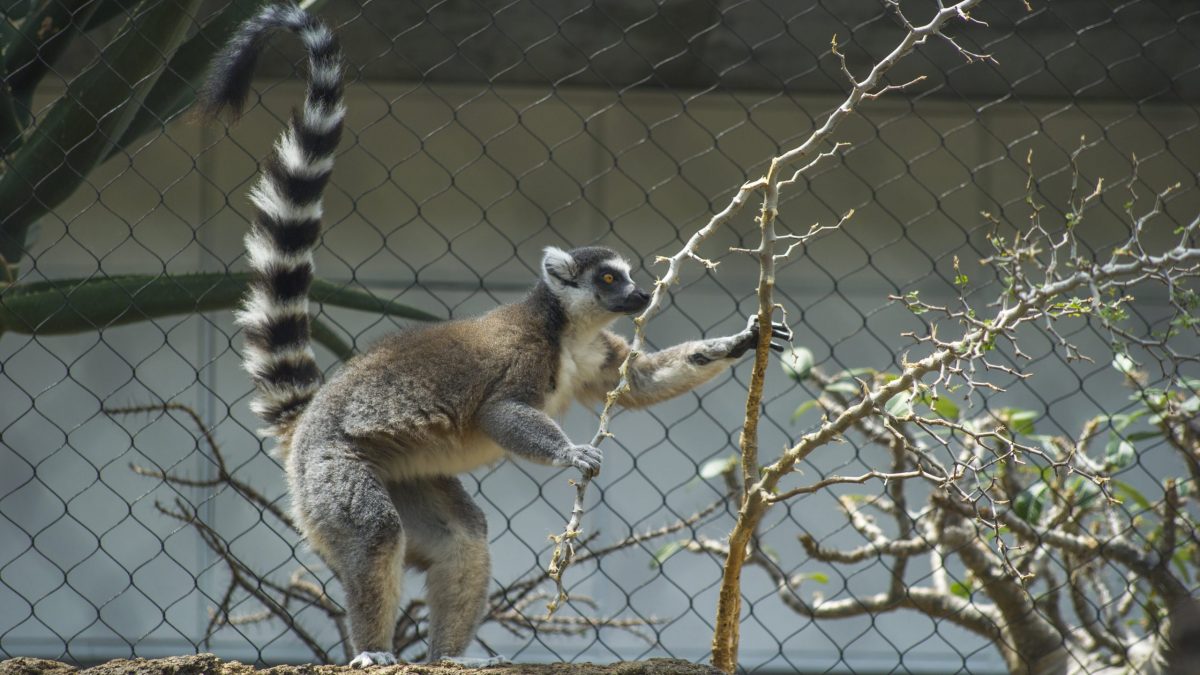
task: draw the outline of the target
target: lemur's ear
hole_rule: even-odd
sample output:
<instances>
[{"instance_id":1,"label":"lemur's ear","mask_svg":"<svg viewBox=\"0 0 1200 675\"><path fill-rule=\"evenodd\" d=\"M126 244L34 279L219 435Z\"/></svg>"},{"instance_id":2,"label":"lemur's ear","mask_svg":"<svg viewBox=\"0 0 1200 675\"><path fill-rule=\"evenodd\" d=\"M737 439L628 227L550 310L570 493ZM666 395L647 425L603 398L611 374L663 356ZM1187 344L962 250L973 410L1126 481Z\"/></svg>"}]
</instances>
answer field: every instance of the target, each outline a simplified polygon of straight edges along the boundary
<instances>
[{"instance_id":1,"label":"lemur's ear","mask_svg":"<svg viewBox=\"0 0 1200 675\"><path fill-rule=\"evenodd\" d=\"M575 279L578 272L576 262L571 254L557 247L549 246L544 249L544 255L542 263L543 277L547 284L554 286L576 286Z\"/></svg>"}]
</instances>

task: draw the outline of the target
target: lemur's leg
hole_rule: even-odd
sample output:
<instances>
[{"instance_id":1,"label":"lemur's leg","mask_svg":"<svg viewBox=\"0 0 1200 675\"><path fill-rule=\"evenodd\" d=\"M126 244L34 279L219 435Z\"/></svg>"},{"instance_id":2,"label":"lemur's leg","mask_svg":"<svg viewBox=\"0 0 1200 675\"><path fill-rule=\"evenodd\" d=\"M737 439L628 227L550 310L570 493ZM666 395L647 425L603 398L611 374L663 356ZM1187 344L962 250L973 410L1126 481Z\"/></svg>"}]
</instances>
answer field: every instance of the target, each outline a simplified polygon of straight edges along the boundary
<instances>
[{"instance_id":1,"label":"lemur's leg","mask_svg":"<svg viewBox=\"0 0 1200 675\"><path fill-rule=\"evenodd\" d=\"M725 370L756 345L758 338L757 317L751 316L745 330L731 336L689 341L655 352L643 354L632 362L628 374L630 389L617 400L623 407L644 407L679 395L706 382ZM606 331L601 335L607 343L608 355L605 366L605 376L597 379L600 387L593 386L583 397L601 400L619 381L618 368L629 353L629 344L621 337ZM792 333L784 324L775 323L771 337L790 340ZM782 344L772 341L772 349L783 350Z\"/></svg>"},{"instance_id":2,"label":"lemur's leg","mask_svg":"<svg viewBox=\"0 0 1200 675\"><path fill-rule=\"evenodd\" d=\"M426 597L430 613L430 661L459 656L467 649L486 608L487 589L491 579L491 573L485 516L456 477L433 477L391 484L391 496L404 523L408 544L408 563L427 570Z\"/></svg>"},{"instance_id":3,"label":"lemur's leg","mask_svg":"<svg viewBox=\"0 0 1200 675\"><path fill-rule=\"evenodd\" d=\"M353 446L293 449L289 469L295 511L303 532L343 585L350 624L351 641L358 654L349 664L354 667L397 663L392 651L402 589L406 538L401 519L385 486L369 465L355 458Z\"/></svg>"}]
</instances>

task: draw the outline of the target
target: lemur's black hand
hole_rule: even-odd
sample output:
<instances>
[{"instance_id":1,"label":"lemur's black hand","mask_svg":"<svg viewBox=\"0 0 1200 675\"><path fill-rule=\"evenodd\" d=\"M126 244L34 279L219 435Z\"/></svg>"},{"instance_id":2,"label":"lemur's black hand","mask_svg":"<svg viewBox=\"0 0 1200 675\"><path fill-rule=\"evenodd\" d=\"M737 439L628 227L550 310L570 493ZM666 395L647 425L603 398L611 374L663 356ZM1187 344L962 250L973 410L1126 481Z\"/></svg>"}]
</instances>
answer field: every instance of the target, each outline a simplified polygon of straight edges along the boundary
<instances>
[{"instance_id":1,"label":"lemur's black hand","mask_svg":"<svg viewBox=\"0 0 1200 675\"><path fill-rule=\"evenodd\" d=\"M748 318L747 328L742 333L736 336L737 340L727 354L727 358L739 358L758 344L759 328L757 315L753 315ZM781 322L772 322L772 340L769 347L776 352L782 352L786 349L784 343L775 339L790 342L794 334L787 325Z\"/></svg>"}]
</instances>

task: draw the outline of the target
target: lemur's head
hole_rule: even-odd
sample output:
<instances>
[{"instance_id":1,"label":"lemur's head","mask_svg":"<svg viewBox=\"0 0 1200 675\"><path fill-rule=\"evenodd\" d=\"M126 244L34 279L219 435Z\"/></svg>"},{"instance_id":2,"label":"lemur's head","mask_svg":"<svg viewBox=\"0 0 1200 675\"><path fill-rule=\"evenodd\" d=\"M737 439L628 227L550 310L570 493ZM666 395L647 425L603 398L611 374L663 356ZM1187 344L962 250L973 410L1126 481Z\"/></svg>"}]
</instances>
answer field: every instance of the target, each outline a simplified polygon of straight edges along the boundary
<instances>
[{"instance_id":1,"label":"lemur's head","mask_svg":"<svg viewBox=\"0 0 1200 675\"><path fill-rule=\"evenodd\" d=\"M565 251L556 247L546 247L542 263L542 276L545 283L560 300L570 316L608 314L609 321L618 314L637 314L649 305L650 295L636 286L630 276L630 264L613 250L603 247L586 247Z\"/></svg>"}]
</instances>

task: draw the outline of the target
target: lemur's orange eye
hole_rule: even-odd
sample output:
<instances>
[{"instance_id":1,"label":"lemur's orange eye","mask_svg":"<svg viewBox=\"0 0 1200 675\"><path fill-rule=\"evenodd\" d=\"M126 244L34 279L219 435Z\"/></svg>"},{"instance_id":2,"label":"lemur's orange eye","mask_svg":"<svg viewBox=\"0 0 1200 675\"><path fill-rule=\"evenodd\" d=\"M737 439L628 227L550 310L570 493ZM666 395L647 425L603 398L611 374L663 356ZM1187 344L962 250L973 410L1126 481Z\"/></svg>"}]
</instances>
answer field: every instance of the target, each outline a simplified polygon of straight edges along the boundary
<instances>
[{"instance_id":1,"label":"lemur's orange eye","mask_svg":"<svg viewBox=\"0 0 1200 675\"><path fill-rule=\"evenodd\" d=\"M613 283L615 279L614 275L610 273L607 273L602 276L602 280L607 284Z\"/></svg>"}]
</instances>

